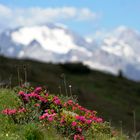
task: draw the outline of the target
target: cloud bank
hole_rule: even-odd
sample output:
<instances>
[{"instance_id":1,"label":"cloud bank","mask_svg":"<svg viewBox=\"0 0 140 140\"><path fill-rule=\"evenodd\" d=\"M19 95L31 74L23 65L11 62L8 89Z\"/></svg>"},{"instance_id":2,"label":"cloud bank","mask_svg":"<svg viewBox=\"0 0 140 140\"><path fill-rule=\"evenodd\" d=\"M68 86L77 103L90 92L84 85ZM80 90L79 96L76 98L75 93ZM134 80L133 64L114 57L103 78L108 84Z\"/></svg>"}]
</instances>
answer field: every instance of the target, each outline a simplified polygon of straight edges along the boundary
<instances>
[{"instance_id":1,"label":"cloud bank","mask_svg":"<svg viewBox=\"0 0 140 140\"><path fill-rule=\"evenodd\" d=\"M0 4L0 27L4 27L9 26L11 27L28 25L28 26L32 25L41 24L49 22L54 22L69 21L74 20L72 21L85 22L91 20L95 20L98 16L98 15L90 10L91 9L85 8L66 7L50 8L33 7L27 8L13 8L3 5Z\"/></svg>"}]
</instances>

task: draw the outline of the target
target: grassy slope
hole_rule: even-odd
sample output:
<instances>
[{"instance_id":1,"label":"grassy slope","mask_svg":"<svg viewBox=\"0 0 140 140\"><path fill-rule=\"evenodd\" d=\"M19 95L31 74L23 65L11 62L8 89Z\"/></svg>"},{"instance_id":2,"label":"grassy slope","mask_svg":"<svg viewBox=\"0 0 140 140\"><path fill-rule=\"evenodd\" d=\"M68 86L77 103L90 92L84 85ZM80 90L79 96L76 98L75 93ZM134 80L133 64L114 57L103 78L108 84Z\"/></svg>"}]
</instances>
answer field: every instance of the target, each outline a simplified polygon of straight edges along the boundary
<instances>
[{"instance_id":1,"label":"grassy slope","mask_svg":"<svg viewBox=\"0 0 140 140\"><path fill-rule=\"evenodd\" d=\"M90 73L82 74L74 74L70 72L63 67L59 65L47 64L31 61L22 61L12 60L1 57L0 60L0 75L2 79L7 79L12 73L12 82L13 86L18 84L17 83L17 72L16 65L19 64L28 64L28 81L30 81L32 85L47 85L50 91L54 93L58 93L60 91L59 90L58 86L61 85L62 89L62 93L64 93L65 95L64 89L63 82L60 76L63 73L65 73L67 82L67 85L70 84L73 86L72 89L73 94L77 94L80 104L90 109L94 109L98 111L98 113L102 116L107 120L112 120L112 122L119 126L119 121L123 121L123 126L128 129L131 130L133 127L133 116L132 111L135 110L136 112L137 126L137 130L140 130L140 107L139 109L140 103L140 83L138 83L122 78L115 77L111 75L102 73L97 71L91 71Z\"/></svg>"}]
</instances>

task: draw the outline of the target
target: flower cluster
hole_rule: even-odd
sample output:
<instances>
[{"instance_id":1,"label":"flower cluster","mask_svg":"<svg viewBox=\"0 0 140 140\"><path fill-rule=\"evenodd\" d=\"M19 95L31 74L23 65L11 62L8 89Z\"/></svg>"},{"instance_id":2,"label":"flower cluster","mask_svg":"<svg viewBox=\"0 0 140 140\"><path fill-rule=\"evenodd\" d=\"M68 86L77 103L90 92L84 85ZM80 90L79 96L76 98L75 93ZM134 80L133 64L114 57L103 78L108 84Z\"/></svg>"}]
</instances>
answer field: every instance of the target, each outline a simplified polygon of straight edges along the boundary
<instances>
[{"instance_id":1,"label":"flower cluster","mask_svg":"<svg viewBox=\"0 0 140 140\"><path fill-rule=\"evenodd\" d=\"M24 108L21 108L17 109L6 109L2 111L2 114L9 115L14 115L18 113L26 112L26 109Z\"/></svg>"},{"instance_id":2,"label":"flower cluster","mask_svg":"<svg viewBox=\"0 0 140 140\"><path fill-rule=\"evenodd\" d=\"M98 117L96 117L96 113L98 113L96 111L92 111L85 108L81 106L77 103L73 102L72 100L68 100L65 104L64 102L64 108L66 108L66 110L71 110L79 115L80 115L82 116L77 116L78 119L83 121L83 122L87 121L87 123L91 123L93 121L98 123L102 123L103 121L103 119Z\"/></svg>"},{"instance_id":3,"label":"flower cluster","mask_svg":"<svg viewBox=\"0 0 140 140\"><path fill-rule=\"evenodd\" d=\"M6 109L2 111L2 113L9 116L13 116L17 117L16 114L20 114L21 113L26 115L21 115L18 117L25 117L28 119L21 118L19 119L25 121L30 122L30 120L37 120L44 123L48 123L54 125L57 130L63 135L68 136L72 139L77 140L84 140L84 132L88 130L94 124L103 123L103 122L102 118L97 117L96 114L98 112L89 110L81 106L77 103L73 102L73 100L69 100L65 102L59 98L60 97L54 95L48 94L46 90L41 87L39 87L35 88L35 89L27 91L28 90L19 91L18 96L21 100L22 105L17 109ZM17 120L17 118L12 117L13 120Z\"/></svg>"},{"instance_id":4,"label":"flower cluster","mask_svg":"<svg viewBox=\"0 0 140 140\"><path fill-rule=\"evenodd\" d=\"M56 115L56 112L55 114L53 109L51 110L48 109L44 111L46 112L41 116L38 118L41 120L47 119L50 123L51 122L55 119Z\"/></svg>"},{"instance_id":5,"label":"flower cluster","mask_svg":"<svg viewBox=\"0 0 140 140\"><path fill-rule=\"evenodd\" d=\"M84 140L84 136L77 134L74 135L74 140Z\"/></svg>"},{"instance_id":6,"label":"flower cluster","mask_svg":"<svg viewBox=\"0 0 140 140\"><path fill-rule=\"evenodd\" d=\"M6 109L2 111L2 113L8 115L12 115L16 114L17 110L15 109Z\"/></svg>"}]
</instances>

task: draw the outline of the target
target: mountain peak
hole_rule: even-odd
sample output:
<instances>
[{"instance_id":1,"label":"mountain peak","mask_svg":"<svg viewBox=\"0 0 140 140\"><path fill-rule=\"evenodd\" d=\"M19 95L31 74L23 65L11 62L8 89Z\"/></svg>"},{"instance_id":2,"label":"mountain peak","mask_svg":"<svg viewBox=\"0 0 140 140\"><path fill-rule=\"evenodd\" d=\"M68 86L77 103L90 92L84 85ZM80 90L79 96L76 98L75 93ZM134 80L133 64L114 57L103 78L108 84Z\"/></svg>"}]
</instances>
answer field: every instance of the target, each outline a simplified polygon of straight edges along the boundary
<instances>
[{"instance_id":1,"label":"mountain peak","mask_svg":"<svg viewBox=\"0 0 140 140\"><path fill-rule=\"evenodd\" d=\"M35 40L39 43L40 43L43 48L50 51L57 53L63 54L68 52L69 50L74 49L78 47L82 47L82 44L86 45L86 42L83 42L84 39L81 37L72 32L65 28L60 27L60 25L58 26L54 25L50 24L52 25L44 25L40 26L26 27L19 28L19 29L11 33L11 37L13 42L21 44L25 46L29 45L33 40Z\"/></svg>"},{"instance_id":2,"label":"mountain peak","mask_svg":"<svg viewBox=\"0 0 140 140\"><path fill-rule=\"evenodd\" d=\"M38 41L34 39L34 40L31 41L29 45L30 46L41 46L41 45Z\"/></svg>"}]
</instances>

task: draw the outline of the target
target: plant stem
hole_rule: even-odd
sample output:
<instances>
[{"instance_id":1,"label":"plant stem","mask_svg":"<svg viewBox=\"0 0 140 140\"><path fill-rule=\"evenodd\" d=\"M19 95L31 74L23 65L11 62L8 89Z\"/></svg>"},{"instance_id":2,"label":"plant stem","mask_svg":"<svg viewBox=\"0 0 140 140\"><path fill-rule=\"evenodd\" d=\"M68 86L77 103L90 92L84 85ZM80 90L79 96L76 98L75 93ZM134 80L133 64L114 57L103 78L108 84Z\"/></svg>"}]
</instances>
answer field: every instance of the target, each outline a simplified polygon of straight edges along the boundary
<instances>
[{"instance_id":1,"label":"plant stem","mask_svg":"<svg viewBox=\"0 0 140 140\"><path fill-rule=\"evenodd\" d=\"M71 98L72 96L72 87L73 86L69 85L70 93Z\"/></svg>"},{"instance_id":2,"label":"plant stem","mask_svg":"<svg viewBox=\"0 0 140 140\"><path fill-rule=\"evenodd\" d=\"M64 85L66 96L68 96L68 94L67 87L65 74L64 73L61 75L63 79Z\"/></svg>"},{"instance_id":3,"label":"plant stem","mask_svg":"<svg viewBox=\"0 0 140 140\"><path fill-rule=\"evenodd\" d=\"M134 128L134 140L136 140L136 113L137 112L133 111L133 116Z\"/></svg>"},{"instance_id":4,"label":"plant stem","mask_svg":"<svg viewBox=\"0 0 140 140\"><path fill-rule=\"evenodd\" d=\"M23 66L24 68L24 76L25 80L24 78L25 82L24 80L25 84L27 84L27 69L25 65Z\"/></svg>"},{"instance_id":5,"label":"plant stem","mask_svg":"<svg viewBox=\"0 0 140 140\"><path fill-rule=\"evenodd\" d=\"M120 130L121 136L122 138L123 130L122 125L122 121L120 121Z\"/></svg>"},{"instance_id":6,"label":"plant stem","mask_svg":"<svg viewBox=\"0 0 140 140\"><path fill-rule=\"evenodd\" d=\"M17 66L17 71L18 81L19 87L20 85L20 77L19 66Z\"/></svg>"},{"instance_id":7,"label":"plant stem","mask_svg":"<svg viewBox=\"0 0 140 140\"><path fill-rule=\"evenodd\" d=\"M60 96L62 94L61 87L60 85L59 88L60 92L59 90Z\"/></svg>"}]
</instances>

